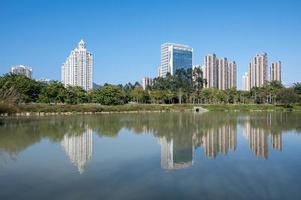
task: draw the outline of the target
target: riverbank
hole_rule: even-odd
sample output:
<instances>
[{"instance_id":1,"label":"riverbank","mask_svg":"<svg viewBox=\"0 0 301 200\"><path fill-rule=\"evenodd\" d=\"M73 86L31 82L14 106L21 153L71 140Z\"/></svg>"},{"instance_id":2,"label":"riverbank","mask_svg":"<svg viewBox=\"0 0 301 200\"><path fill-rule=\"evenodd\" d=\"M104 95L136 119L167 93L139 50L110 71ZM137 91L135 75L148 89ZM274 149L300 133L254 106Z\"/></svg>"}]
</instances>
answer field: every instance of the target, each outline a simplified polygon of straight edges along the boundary
<instances>
[{"instance_id":1,"label":"riverbank","mask_svg":"<svg viewBox=\"0 0 301 200\"><path fill-rule=\"evenodd\" d=\"M301 111L301 105L277 105L255 104L217 104L213 105L209 104L167 104L130 104L111 106L107 106L96 104L67 105L63 104L51 105L53 104L34 104L14 105L0 104L0 115L3 116L15 115L20 116L43 115L51 115L62 114L66 115L75 114L88 114L111 113L126 113L149 112L176 112L193 111L197 107L205 109L209 111Z\"/></svg>"}]
</instances>

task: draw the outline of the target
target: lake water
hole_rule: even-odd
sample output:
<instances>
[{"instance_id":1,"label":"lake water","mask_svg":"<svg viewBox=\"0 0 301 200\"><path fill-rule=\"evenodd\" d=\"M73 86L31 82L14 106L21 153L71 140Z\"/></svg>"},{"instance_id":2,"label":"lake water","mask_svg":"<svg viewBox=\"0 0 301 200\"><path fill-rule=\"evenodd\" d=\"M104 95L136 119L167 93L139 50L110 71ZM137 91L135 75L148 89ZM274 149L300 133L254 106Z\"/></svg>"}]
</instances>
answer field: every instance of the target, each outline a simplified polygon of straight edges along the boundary
<instances>
[{"instance_id":1,"label":"lake water","mask_svg":"<svg viewBox=\"0 0 301 200\"><path fill-rule=\"evenodd\" d=\"M0 119L0 199L73 199L227 199L231 200L236 199L301 199L301 113L279 113L273 112L243 113L210 112L202 114L194 113L167 113L133 114L90 115L80 116L64 116Z\"/></svg>"}]
</instances>

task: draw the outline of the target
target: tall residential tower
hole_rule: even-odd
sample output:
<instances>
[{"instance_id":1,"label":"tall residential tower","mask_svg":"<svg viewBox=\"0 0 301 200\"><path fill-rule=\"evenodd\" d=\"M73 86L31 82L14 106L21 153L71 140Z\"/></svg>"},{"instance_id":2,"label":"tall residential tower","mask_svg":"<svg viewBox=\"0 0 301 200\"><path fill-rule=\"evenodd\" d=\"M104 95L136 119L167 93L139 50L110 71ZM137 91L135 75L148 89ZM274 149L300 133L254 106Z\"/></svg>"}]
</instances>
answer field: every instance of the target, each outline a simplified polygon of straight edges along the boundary
<instances>
[{"instance_id":1,"label":"tall residential tower","mask_svg":"<svg viewBox=\"0 0 301 200\"><path fill-rule=\"evenodd\" d=\"M74 86L78 86L82 87L86 90L92 89L93 85L93 57L91 53L87 51L85 41L81 40L78 45L78 47L73 50L67 58L65 62L62 66L61 78L62 82L65 86L69 85Z\"/></svg>"},{"instance_id":2,"label":"tall residential tower","mask_svg":"<svg viewBox=\"0 0 301 200\"><path fill-rule=\"evenodd\" d=\"M229 88L236 87L236 62L234 61L230 61L229 62L227 58L224 58L218 59L215 54L208 54L204 59L204 65L202 68L204 76L204 78L207 81L206 88L216 88L222 90L231 89Z\"/></svg>"},{"instance_id":3,"label":"tall residential tower","mask_svg":"<svg viewBox=\"0 0 301 200\"><path fill-rule=\"evenodd\" d=\"M267 53L263 53L261 54L256 54L256 55L249 64L249 73L248 71L249 79L249 89L253 88L254 87L259 87L263 85L268 79L267 72L268 74L268 62Z\"/></svg>"},{"instance_id":4,"label":"tall residential tower","mask_svg":"<svg viewBox=\"0 0 301 200\"><path fill-rule=\"evenodd\" d=\"M270 69L270 81L277 81L281 82L281 62L279 61L277 62L273 62Z\"/></svg>"}]
</instances>

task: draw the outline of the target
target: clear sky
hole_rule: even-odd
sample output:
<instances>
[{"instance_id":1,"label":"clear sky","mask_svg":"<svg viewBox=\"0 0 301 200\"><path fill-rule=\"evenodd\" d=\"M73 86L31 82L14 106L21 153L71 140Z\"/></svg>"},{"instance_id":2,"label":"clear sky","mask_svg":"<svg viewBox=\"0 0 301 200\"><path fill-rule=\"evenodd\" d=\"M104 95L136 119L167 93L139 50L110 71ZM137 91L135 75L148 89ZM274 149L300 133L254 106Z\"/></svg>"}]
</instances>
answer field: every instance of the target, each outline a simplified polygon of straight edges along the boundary
<instances>
[{"instance_id":1,"label":"clear sky","mask_svg":"<svg viewBox=\"0 0 301 200\"><path fill-rule=\"evenodd\" d=\"M225 57L238 63L238 87L241 87L241 77L246 70L251 59L257 52L268 52L269 66L272 61L281 60L283 64L283 79L285 84L301 81L301 0L295 0L203 0L114 0L47 0L0 0L0 40L1 44L0 53L0 74L8 72L11 66L17 64L23 64L32 67L34 78L41 78L60 79L61 65L72 50L82 38L86 41L88 50L94 54L94 82L101 84L106 82L123 84L129 81L139 81L145 76L156 77L160 59L160 45L165 42L172 42L186 44L194 48L194 64L202 64L204 56L209 53L216 53L218 57Z\"/></svg>"}]
</instances>

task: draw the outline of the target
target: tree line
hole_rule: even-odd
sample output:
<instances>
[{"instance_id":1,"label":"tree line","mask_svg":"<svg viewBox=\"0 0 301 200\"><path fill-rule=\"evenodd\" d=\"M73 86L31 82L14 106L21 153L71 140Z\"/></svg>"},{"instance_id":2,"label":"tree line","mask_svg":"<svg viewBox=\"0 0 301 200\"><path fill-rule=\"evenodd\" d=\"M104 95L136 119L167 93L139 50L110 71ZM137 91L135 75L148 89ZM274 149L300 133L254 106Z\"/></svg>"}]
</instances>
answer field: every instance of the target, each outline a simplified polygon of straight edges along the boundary
<instances>
[{"instance_id":1,"label":"tree line","mask_svg":"<svg viewBox=\"0 0 301 200\"><path fill-rule=\"evenodd\" d=\"M149 86L144 90L138 82L121 85L104 84L104 85L87 91L78 86L69 86L65 87L62 83L55 81L48 84L27 78L26 76L13 74L6 74L0 77L0 102L4 102L13 104L28 103L74 104L93 103L98 103L104 105L117 105L131 103L145 103L168 104L184 103L203 104L284 104L301 103L301 83L295 83L292 87L288 88L284 87L279 81L266 82L262 87L255 87L248 91L241 91L234 88L224 90L220 90L213 88L205 88L207 82L203 78L202 71L198 68L192 69L180 69L176 71L174 75L167 74L166 77L158 77L153 80L153 85Z\"/></svg>"}]
</instances>

